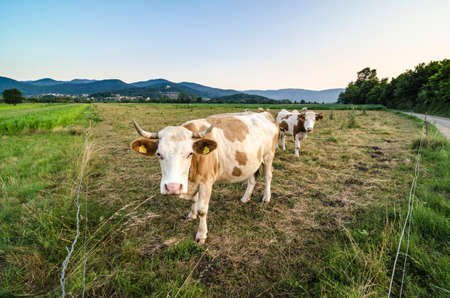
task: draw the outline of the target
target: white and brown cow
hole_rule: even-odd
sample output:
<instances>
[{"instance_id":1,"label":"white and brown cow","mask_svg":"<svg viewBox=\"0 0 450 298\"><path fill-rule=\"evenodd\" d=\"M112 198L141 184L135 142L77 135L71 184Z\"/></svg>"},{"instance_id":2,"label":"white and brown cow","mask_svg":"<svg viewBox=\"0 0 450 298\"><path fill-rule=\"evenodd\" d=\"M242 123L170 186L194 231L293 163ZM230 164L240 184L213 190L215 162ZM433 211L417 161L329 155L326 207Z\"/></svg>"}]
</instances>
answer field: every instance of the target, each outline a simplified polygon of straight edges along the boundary
<instances>
[{"instance_id":1,"label":"white and brown cow","mask_svg":"<svg viewBox=\"0 0 450 298\"><path fill-rule=\"evenodd\" d=\"M307 133L312 131L315 125L315 121L323 118L323 115L310 111L302 110L301 113L296 110L290 112L284 109L277 114L276 120L279 125L280 129L281 141L283 150L286 150L285 141L285 136L286 134L294 136L295 146L295 154L299 157L299 151L301 143L307 137Z\"/></svg>"},{"instance_id":2,"label":"white and brown cow","mask_svg":"<svg viewBox=\"0 0 450 298\"><path fill-rule=\"evenodd\" d=\"M269 203L271 196L272 163L276 148L279 131L277 123L269 113L265 112L261 113L246 112L240 113L214 115L207 118L189 121L179 126L168 126L158 132L147 132L142 129L134 122L136 130L143 137L132 142L131 147L135 152L148 156L158 155L162 174L160 188L161 194L174 195L193 201L191 210L187 219L196 219L198 214L200 218L199 228L195 239L202 245L207 237L207 226L206 219L213 183L218 182L237 182L248 181L247 189L241 200L243 204L250 199L256 182L255 174L264 163L265 186L263 201Z\"/></svg>"}]
</instances>

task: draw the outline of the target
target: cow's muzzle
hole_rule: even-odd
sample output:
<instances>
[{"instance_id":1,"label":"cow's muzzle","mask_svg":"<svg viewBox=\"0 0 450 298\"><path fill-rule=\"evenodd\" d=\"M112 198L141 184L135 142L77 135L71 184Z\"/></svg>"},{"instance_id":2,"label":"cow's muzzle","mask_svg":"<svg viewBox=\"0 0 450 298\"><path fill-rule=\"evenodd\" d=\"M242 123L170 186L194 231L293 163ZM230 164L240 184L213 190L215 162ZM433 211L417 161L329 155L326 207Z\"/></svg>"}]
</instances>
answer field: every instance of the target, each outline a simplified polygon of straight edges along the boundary
<instances>
[{"instance_id":1,"label":"cow's muzzle","mask_svg":"<svg viewBox=\"0 0 450 298\"><path fill-rule=\"evenodd\" d=\"M180 195L182 190L182 184L176 183L169 183L164 185L165 193L165 194L172 195Z\"/></svg>"}]
</instances>

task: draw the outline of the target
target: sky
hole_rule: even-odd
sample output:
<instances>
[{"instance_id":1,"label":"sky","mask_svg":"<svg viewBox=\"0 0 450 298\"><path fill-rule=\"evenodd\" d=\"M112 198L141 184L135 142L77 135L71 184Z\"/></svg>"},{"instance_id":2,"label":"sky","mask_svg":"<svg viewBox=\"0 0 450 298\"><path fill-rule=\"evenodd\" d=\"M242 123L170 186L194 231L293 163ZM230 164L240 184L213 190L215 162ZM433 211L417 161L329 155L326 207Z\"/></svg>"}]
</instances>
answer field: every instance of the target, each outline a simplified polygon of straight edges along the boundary
<instances>
[{"instance_id":1,"label":"sky","mask_svg":"<svg viewBox=\"0 0 450 298\"><path fill-rule=\"evenodd\" d=\"M42 1L0 0L0 75L19 80L32 80L48 77L59 80L70 80L76 78L99 79L120 79L128 83L163 77L174 82L189 81L215 87L241 90L262 89L299 88L318 90L344 87L356 78L356 72L365 67L377 68L378 76L392 78L422 62L450 58L450 1L381 0L289 1L213 1L130 1L69 1Z\"/></svg>"}]
</instances>

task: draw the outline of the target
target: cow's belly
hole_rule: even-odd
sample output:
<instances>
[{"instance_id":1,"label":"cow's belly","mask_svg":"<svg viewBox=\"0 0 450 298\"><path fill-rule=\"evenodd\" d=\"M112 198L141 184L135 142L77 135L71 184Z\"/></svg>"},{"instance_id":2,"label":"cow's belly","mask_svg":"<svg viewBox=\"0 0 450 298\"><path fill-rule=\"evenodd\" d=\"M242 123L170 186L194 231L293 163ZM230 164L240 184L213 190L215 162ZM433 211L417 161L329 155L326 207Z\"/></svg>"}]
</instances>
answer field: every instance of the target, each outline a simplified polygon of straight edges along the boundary
<instances>
[{"instance_id":1,"label":"cow's belly","mask_svg":"<svg viewBox=\"0 0 450 298\"><path fill-rule=\"evenodd\" d=\"M261 164L260 162L259 164L257 164L246 166L233 167L225 168L224 170L217 179L217 182L224 183L236 183L246 181L253 175L256 173L259 168Z\"/></svg>"},{"instance_id":2,"label":"cow's belly","mask_svg":"<svg viewBox=\"0 0 450 298\"><path fill-rule=\"evenodd\" d=\"M261 164L261 161L257 159L256 152L246 152L248 160L245 165L240 164L235 160L228 160L228 162L223 162L220 166L219 175L216 180L222 183L233 183L245 181L250 177L255 174L255 173L259 168Z\"/></svg>"}]
</instances>

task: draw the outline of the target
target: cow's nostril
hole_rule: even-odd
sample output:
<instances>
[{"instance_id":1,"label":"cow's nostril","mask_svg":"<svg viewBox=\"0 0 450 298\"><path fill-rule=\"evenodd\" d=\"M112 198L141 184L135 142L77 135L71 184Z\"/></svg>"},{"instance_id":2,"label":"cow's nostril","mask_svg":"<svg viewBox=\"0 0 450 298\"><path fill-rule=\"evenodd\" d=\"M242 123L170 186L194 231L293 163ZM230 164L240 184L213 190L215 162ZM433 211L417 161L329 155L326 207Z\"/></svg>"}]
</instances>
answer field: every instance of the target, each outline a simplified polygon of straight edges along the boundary
<instances>
[{"instance_id":1,"label":"cow's nostril","mask_svg":"<svg viewBox=\"0 0 450 298\"><path fill-rule=\"evenodd\" d=\"M167 194L181 194L182 188L182 184L178 183L167 183L169 184L165 184L165 190Z\"/></svg>"}]
</instances>

